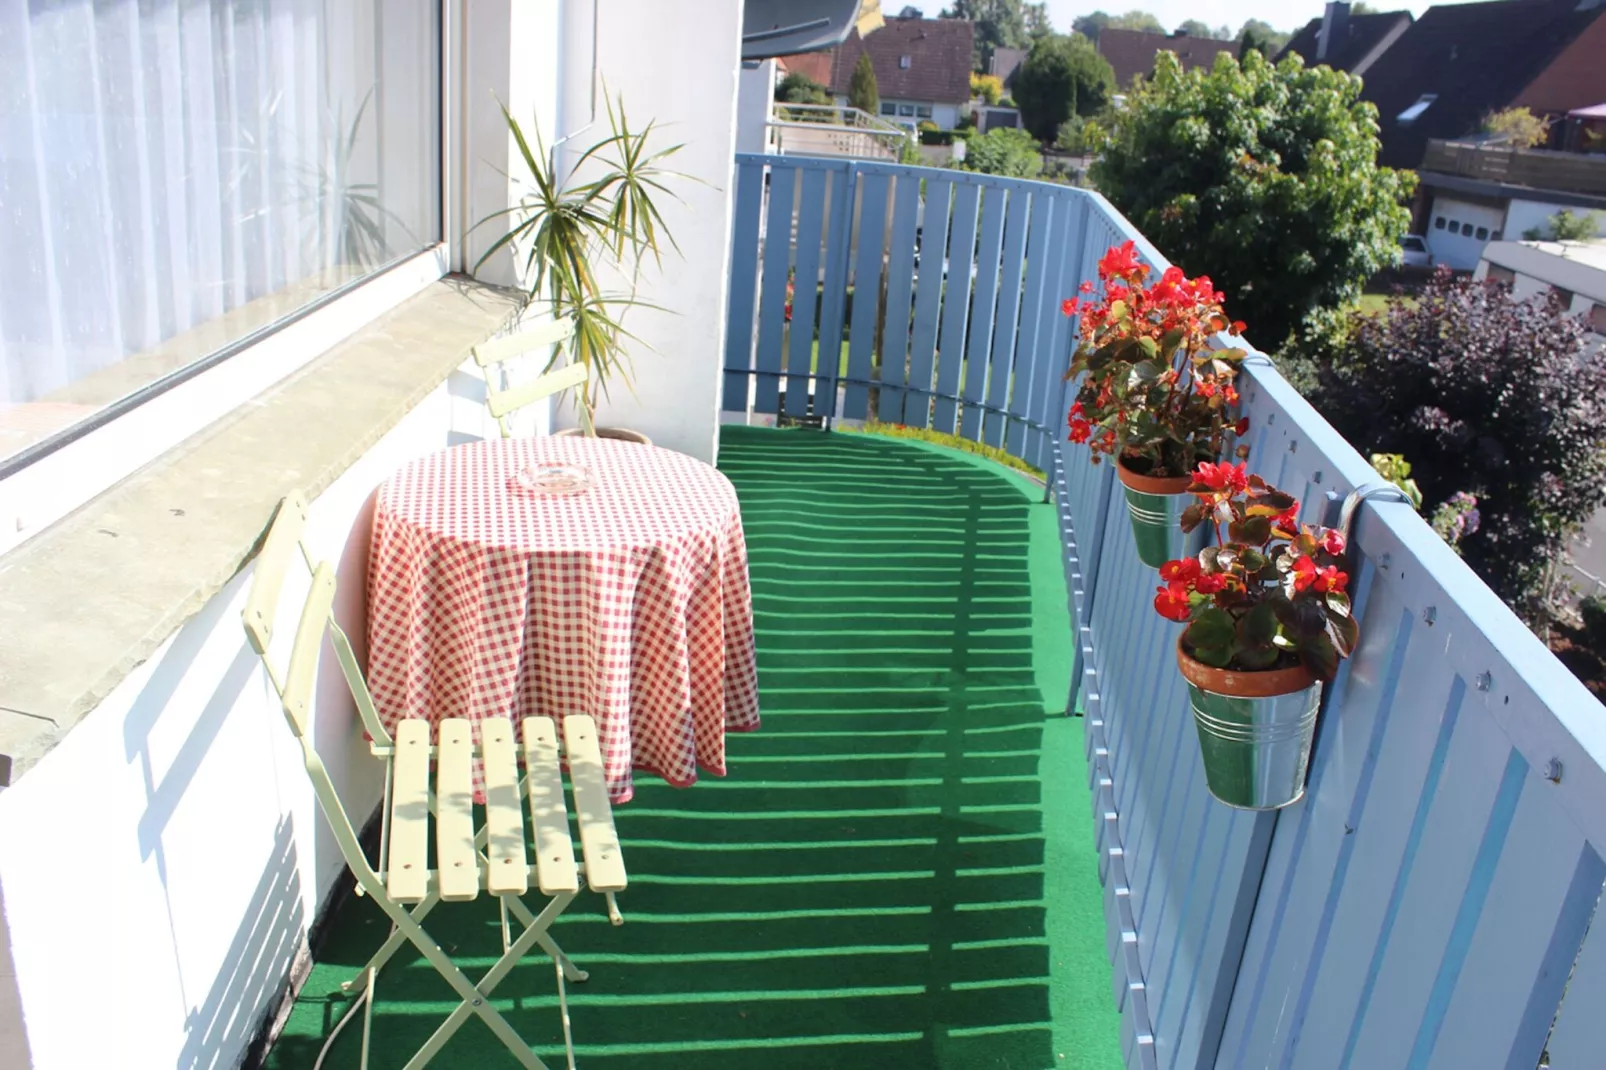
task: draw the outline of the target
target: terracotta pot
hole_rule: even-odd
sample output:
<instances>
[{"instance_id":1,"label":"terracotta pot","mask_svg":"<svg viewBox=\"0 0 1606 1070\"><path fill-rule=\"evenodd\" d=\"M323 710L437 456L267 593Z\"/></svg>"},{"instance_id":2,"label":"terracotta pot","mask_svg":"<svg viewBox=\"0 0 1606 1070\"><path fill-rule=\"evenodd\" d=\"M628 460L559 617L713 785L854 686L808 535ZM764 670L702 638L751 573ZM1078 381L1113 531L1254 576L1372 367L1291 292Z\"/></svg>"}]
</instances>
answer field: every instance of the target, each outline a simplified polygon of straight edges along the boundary
<instances>
[{"instance_id":1,"label":"terracotta pot","mask_svg":"<svg viewBox=\"0 0 1606 1070\"><path fill-rule=\"evenodd\" d=\"M650 438L641 432L623 428L597 427L595 431L595 437L613 440L633 442L645 445L652 445ZM557 436L574 437L585 435L580 428L566 428L553 433Z\"/></svg>"},{"instance_id":2,"label":"terracotta pot","mask_svg":"<svg viewBox=\"0 0 1606 1070\"><path fill-rule=\"evenodd\" d=\"M1211 528L1203 524L1190 535L1185 535L1180 528L1180 515L1194 500L1186 491L1192 482L1192 476L1154 477L1132 472L1119 457L1116 463L1118 477L1123 485L1139 560L1152 568L1158 568L1169 560L1197 555L1208 543Z\"/></svg>"},{"instance_id":3,"label":"terracotta pot","mask_svg":"<svg viewBox=\"0 0 1606 1070\"><path fill-rule=\"evenodd\" d=\"M1184 650L1180 638L1177 647L1178 664L1187 683L1208 789L1216 799L1232 807L1250 810L1276 810L1303 797L1322 686L1304 666L1252 672L1219 669L1200 663Z\"/></svg>"}]
</instances>

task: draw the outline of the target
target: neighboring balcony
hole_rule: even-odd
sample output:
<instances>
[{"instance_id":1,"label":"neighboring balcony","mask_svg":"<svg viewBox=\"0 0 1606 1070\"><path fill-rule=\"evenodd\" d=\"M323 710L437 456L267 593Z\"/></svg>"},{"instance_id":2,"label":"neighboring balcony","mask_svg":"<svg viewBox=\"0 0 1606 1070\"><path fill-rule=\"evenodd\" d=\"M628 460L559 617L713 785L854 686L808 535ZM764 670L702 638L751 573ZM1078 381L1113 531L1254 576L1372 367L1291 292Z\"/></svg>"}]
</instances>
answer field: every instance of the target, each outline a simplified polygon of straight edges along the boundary
<instances>
[{"instance_id":1,"label":"neighboring balcony","mask_svg":"<svg viewBox=\"0 0 1606 1070\"><path fill-rule=\"evenodd\" d=\"M1508 186L1606 196L1606 155L1524 149L1473 142L1434 139L1428 142L1420 170L1480 180Z\"/></svg>"}]
</instances>

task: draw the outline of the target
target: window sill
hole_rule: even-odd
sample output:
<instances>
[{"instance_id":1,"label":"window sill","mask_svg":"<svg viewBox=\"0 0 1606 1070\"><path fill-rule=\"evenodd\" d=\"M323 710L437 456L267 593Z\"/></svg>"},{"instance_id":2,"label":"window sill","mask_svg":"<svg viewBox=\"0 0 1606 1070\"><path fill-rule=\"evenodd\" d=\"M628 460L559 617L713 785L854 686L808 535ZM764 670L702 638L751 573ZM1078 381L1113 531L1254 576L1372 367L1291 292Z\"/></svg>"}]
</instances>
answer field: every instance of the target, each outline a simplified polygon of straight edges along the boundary
<instances>
[{"instance_id":1,"label":"window sill","mask_svg":"<svg viewBox=\"0 0 1606 1070\"><path fill-rule=\"evenodd\" d=\"M468 358L470 347L504 329L521 304L519 295L454 276L431 285L282 382L235 410L0 561L0 784L14 783L230 580L249 560L275 503L294 487L315 498Z\"/></svg>"}]
</instances>

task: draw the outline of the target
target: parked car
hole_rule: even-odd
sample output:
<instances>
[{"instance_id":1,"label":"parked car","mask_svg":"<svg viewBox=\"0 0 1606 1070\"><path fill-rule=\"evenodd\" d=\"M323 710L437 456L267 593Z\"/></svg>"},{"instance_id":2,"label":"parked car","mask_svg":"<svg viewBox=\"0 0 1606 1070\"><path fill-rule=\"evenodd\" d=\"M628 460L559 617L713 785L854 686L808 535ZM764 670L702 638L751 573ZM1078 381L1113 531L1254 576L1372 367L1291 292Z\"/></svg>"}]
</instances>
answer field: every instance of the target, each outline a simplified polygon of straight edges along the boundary
<instances>
[{"instance_id":1,"label":"parked car","mask_svg":"<svg viewBox=\"0 0 1606 1070\"><path fill-rule=\"evenodd\" d=\"M1427 268L1432 266L1432 256L1428 248L1426 239L1421 235L1408 234L1401 239L1402 261L1403 266L1409 268Z\"/></svg>"}]
</instances>

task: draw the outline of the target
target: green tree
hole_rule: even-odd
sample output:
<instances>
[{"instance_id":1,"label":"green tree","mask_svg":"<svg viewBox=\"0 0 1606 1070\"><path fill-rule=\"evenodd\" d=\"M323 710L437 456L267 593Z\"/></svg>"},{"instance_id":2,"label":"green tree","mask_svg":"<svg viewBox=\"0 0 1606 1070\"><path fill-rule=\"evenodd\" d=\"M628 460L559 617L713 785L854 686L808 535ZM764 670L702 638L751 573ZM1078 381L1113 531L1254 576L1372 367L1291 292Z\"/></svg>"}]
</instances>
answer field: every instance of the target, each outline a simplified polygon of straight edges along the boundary
<instances>
[{"instance_id":1,"label":"green tree","mask_svg":"<svg viewBox=\"0 0 1606 1070\"><path fill-rule=\"evenodd\" d=\"M999 47L1020 48L1028 44L1027 17L1025 0L952 0L951 6L942 11L940 17L970 20L974 25L974 43L972 70L988 71L993 52Z\"/></svg>"},{"instance_id":2,"label":"green tree","mask_svg":"<svg viewBox=\"0 0 1606 1070\"><path fill-rule=\"evenodd\" d=\"M850 81L848 96L849 105L873 116L879 114L880 103L876 75L868 52L861 52Z\"/></svg>"},{"instance_id":3,"label":"green tree","mask_svg":"<svg viewBox=\"0 0 1606 1070\"><path fill-rule=\"evenodd\" d=\"M1178 26L1177 32L1194 37L1228 40L1233 36L1229 27L1225 26L1213 28L1203 21L1195 19L1188 19Z\"/></svg>"},{"instance_id":4,"label":"green tree","mask_svg":"<svg viewBox=\"0 0 1606 1070\"><path fill-rule=\"evenodd\" d=\"M1034 178L1042 172L1043 164L1038 143L1027 131L1014 128L996 128L983 135L970 138L967 143L965 159L961 165L965 170L1018 178Z\"/></svg>"},{"instance_id":5,"label":"green tree","mask_svg":"<svg viewBox=\"0 0 1606 1070\"><path fill-rule=\"evenodd\" d=\"M1403 203L1415 187L1412 174L1378 167L1377 109L1360 99L1361 79L1326 67L1306 68L1296 55L1275 66L1255 51L1240 62L1219 54L1212 69L1184 71L1173 54L1160 53L1152 80L1131 90L1123 108L1109 116L1103 155L1090 171L1094 185L1188 275L1207 274L1228 296L1229 314L1250 324L1250 337L1273 352L1313 316L1353 303L1367 277L1398 261L1399 240L1407 231L1411 215Z\"/></svg>"},{"instance_id":6,"label":"green tree","mask_svg":"<svg viewBox=\"0 0 1606 1070\"><path fill-rule=\"evenodd\" d=\"M970 87L971 97L982 99L989 105L997 105L1003 96L1003 83L997 76L980 74L972 72L970 76Z\"/></svg>"},{"instance_id":7,"label":"green tree","mask_svg":"<svg viewBox=\"0 0 1606 1070\"><path fill-rule=\"evenodd\" d=\"M1158 18L1148 12L1131 10L1121 15L1113 15L1100 10L1073 19L1072 31L1081 34L1096 42L1100 31L1106 27L1164 34L1166 30Z\"/></svg>"},{"instance_id":8,"label":"green tree","mask_svg":"<svg viewBox=\"0 0 1606 1070\"><path fill-rule=\"evenodd\" d=\"M831 98L826 88L799 72L789 72L778 85L775 96L776 101L783 103L800 104L831 104Z\"/></svg>"},{"instance_id":9,"label":"green tree","mask_svg":"<svg viewBox=\"0 0 1606 1070\"><path fill-rule=\"evenodd\" d=\"M1016 76L1013 96L1027 130L1040 141L1053 142L1061 124L1072 115L1090 116L1104 107L1115 88L1114 71L1088 39L1078 34L1067 36L1056 35L1043 38L1034 44Z\"/></svg>"},{"instance_id":10,"label":"green tree","mask_svg":"<svg viewBox=\"0 0 1606 1070\"><path fill-rule=\"evenodd\" d=\"M1269 58L1276 58L1291 38L1291 34L1274 29L1270 24L1258 19L1249 19L1244 23L1237 36L1240 41L1240 60L1246 51L1253 49L1261 52Z\"/></svg>"}]
</instances>

